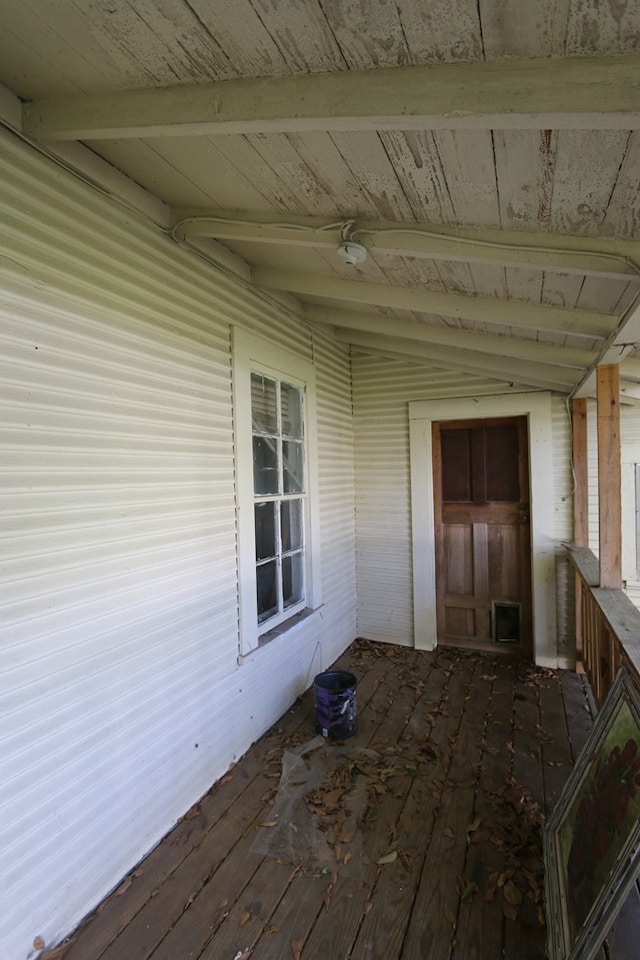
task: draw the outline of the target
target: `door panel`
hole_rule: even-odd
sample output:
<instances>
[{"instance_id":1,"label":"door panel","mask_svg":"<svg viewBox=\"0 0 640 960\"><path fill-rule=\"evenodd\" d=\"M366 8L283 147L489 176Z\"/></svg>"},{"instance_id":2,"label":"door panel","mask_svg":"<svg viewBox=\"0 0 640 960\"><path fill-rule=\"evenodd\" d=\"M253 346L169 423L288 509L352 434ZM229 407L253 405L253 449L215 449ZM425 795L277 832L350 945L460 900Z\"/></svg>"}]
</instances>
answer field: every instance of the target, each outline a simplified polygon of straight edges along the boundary
<instances>
[{"instance_id":1,"label":"door panel","mask_svg":"<svg viewBox=\"0 0 640 960\"><path fill-rule=\"evenodd\" d=\"M434 424L433 431L437 575L436 584L439 641L457 643L482 649L514 647L525 653L531 652L531 592L529 500L526 417L503 419ZM508 641L495 640L495 636L510 636ZM497 614L502 623L496 635ZM504 622L510 625L505 632Z\"/></svg>"}]
</instances>

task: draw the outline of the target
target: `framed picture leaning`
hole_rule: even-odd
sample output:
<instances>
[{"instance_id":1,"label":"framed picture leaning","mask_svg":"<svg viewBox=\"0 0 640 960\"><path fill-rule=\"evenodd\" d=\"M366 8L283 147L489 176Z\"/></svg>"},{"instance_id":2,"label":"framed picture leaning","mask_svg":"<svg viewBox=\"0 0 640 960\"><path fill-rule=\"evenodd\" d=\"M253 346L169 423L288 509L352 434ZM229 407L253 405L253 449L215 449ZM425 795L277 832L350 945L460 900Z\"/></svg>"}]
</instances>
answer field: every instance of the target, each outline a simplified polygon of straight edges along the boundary
<instances>
[{"instance_id":1,"label":"framed picture leaning","mask_svg":"<svg viewBox=\"0 0 640 960\"><path fill-rule=\"evenodd\" d=\"M550 960L593 960L640 869L640 694L636 681L623 663L594 723L592 730L551 816L544 829L543 842L545 873L545 904L548 932L548 952Z\"/></svg>"}]
</instances>

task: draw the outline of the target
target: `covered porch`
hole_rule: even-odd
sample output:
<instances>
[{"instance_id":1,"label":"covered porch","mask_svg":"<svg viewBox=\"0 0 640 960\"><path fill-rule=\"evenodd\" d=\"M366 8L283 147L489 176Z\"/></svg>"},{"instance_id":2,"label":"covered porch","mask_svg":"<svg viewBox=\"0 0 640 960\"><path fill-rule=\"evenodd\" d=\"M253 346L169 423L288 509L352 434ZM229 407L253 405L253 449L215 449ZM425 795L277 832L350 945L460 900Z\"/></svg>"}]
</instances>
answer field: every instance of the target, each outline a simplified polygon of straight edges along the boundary
<instances>
[{"instance_id":1,"label":"covered porch","mask_svg":"<svg viewBox=\"0 0 640 960\"><path fill-rule=\"evenodd\" d=\"M546 956L540 826L551 811L592 724L595 707L585 674L538 668L523 660L444 648L428 652L357 640L336 663L357 676L358 732L341 745L328 741L306 754L306 768L325 762L323 782L287 811L289 834L309 828L305 843L287 845L274 801L283 794L283 755L290 757L315 738L313 692L308 690L177 825L69 939L47 955L47 960L233 960L239 956L254 960L348 958L352 960L437 960L441 958L542 960ZM636 887L598 957L632 957L630 936L640 901ZM313 825L320 826L320 846L313 845ZM351 802L359 792L362 803L357 812ZM295 786L295 773L285 787Z\"/></svg>"}]
</instances>

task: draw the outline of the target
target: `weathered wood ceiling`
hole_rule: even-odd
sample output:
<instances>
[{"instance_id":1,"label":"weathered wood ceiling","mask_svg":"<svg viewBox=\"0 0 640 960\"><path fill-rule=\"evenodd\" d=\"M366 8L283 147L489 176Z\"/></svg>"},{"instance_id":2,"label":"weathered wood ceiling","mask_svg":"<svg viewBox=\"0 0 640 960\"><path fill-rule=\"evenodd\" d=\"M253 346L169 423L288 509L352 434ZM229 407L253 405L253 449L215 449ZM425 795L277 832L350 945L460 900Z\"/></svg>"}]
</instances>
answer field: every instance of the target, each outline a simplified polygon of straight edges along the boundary
<instances>
[{"instance_id":1,"label":"weathered wood ceiling","mask_svg":"<svg viewBox=\"0 0 640 960\"><path fill-rule=\"evenodd\" d=\"M3 113L22 133L81 166L91 157L101 158L168 205L165 224L179 243L203 244L211 256L248 277L259 287L303 302L307 322L332 328L355 348L541 388L589 393L594 363L622 359L623 392L640 398L640 322L632 308L640 290L640 0L304 0L1 0L0 81L7 89ZM365 262L349 268L336 253L344 238L362 243L369 253Z\"/></svg>"}]
</instances>

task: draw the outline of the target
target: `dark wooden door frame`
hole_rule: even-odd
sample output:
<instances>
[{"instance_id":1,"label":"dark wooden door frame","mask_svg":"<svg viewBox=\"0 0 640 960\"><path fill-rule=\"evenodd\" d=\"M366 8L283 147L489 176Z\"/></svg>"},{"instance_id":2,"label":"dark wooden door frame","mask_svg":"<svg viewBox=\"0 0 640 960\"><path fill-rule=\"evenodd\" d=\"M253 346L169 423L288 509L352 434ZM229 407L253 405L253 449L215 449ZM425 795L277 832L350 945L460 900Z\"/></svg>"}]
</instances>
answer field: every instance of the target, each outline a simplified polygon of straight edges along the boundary
<instances>
[{"instance_id":1,"label":"dark wooden door frame","mask_svg":"<svg viewBox=\"0 0 640 960\"><path fill-rule=\"evenodd\" d=\"M558 657L556 614L556 540L554 534L553 431L551 395L545 392L536 392L446 399L410 401L409 406L411 484L411 521L413 580L414 645L418 649L433 650L437 646L434 514L431 429L434 421L526 415L529 423L529 444L531 512L533 627L533 654L535 662L544 667L572 666L568 659Z\"/></svg>"}]
</instances>

